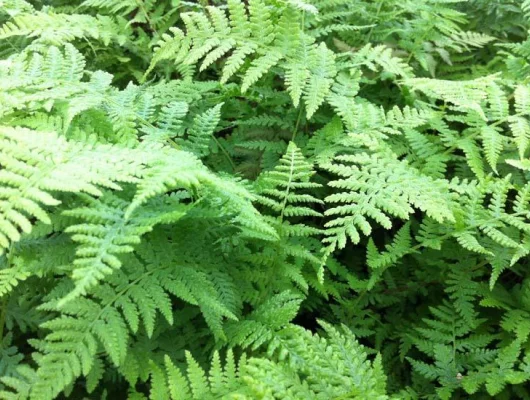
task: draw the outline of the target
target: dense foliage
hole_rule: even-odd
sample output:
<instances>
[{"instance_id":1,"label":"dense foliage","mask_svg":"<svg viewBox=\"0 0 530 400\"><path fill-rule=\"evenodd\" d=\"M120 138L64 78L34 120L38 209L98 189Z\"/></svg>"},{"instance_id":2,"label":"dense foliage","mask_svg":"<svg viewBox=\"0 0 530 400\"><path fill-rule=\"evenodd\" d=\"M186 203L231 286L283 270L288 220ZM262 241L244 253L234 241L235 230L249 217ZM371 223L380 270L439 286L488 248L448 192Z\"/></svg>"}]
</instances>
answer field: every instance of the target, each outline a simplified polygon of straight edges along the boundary
<instances>
[{"instance_id":1,"label":"dense foliage","mask_svg":"<svg viewBox=\"0 0 530 400\"><path fill-rule=\"evenodd\" d=\"M201 0L197 3L178 0L0 0L0 399L299 399L529 399L530 395L530 131L530 0Z\"/></svg>"}]
</instances>

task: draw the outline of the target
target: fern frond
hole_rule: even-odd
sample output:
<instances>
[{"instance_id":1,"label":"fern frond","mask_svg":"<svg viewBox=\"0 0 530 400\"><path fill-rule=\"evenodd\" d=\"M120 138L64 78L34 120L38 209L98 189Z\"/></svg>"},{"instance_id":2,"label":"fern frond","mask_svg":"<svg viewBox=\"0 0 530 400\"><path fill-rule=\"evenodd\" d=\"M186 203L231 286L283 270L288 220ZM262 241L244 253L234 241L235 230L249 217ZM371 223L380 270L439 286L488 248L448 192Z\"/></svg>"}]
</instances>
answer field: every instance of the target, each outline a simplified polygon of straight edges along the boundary
<instances>
[{"instance_id":1,"label":"fern frond","mask_svg":"<svg viewBox=\"0 0 530 400\"><path fill-rule=\"evenodd\" d=\"M281 333L281 352L290 357L291 363L281 357L278 361L255 357L247 359L243 356L235 369L232 351L228 351L226 364L222 369L218 353L214 353L210 375L206 373L189 353L186 354L187 364L187 378L179 371L166 356L166 367L168 371L168 384L172 395L171 399L180 399L182 395L194 399L211 399L229 395L245 398L253 398L266 394L275 398L285 398L290 395L298 398L341 397L362 397L380 400L387 399L385 384L379 357L374 362L368 361L364 348L357 343L351 332L344 327L340 330L322 322L326 337L320 337L300 328L288 327ZM182 389L177 392L177 386Z\"/></svg>"},{"instance_id":2,"label":"fern frond","mask_svg":"<svg viewBox=\"0 0 530 400\"><path fill-rule=\"evenodd\" d=\"M330 182L330 186L345 191L328 196L325 201L332 206L324 213L334 219L327 222L324 242L328 243L329 249L344 248L348 238L354 243L358 243L360 239L359 229L364 235L369 235L372 229L371 224L367 218L371 218L388 230L393 226L388 214L406 220L413 211L413 206L423 211L430 217L440 222L455 220L452 211L452 196L448 188L442 181L423 176L403 162L376 154L370 155L362 153L358 155L345 155L335 157L336 163L325 165L326 169L343 178Z\"/></svg>"},{"instance_id":3,"label":"fern frond","mask_svg":"<svg viewBox=\"0 0 530 400\"><path fill-rule=\"evenodd\" d=\"M214 7L208 7L209 17L201 13L193 12L182 15L186 28L186 33L177 28L172 29L173 37L165 34L155 50L154 55L146 76L163 60L171 60L180 65L194 65L204 58L200 70L204 70L223 57L227 57L219 82L225 83L244 65L246 60L253 57L243 76L241 91L244 93L275 66L287 70L286 80L287 88L296 106L302 94L305 101L307 117L310 118L323 102L329 91L336 73L335 58L334 53L328 49L324 43L317 45L313 43L313 39L306 35L300 30L298 12L288 8L279 16L272 13L263 0L252 0L247 7L238 0L229 0L228 5L228 17L224 10ZM313 7L308 5L301 8Z\"/></svg>"},{"instance_id":4,"label":"fern frond","mask_svg":"<svg viewBox=\"0 0 530 400\"><path fill-rule=\"evenodd\" d=\"M406 223L398 232L395 236L392 243L385 246L386 250L382 253L378 251L372 239L370 239L367 248L367 263L370 268L375 269L385 268L395 263L399 259L410 252L411 252L411 247L410 224Z\"/></svg>"},{"instance_id":5,"label":"fern frond","mask_svg":"<svg viewBox=\"0 0 530 400\"><path fill-rule=\"evenodd\" d=\"M16 287L23 281L27 279L31 274L24 266L21 262L14 262L15 265L7 266L4 268L0 269L0 298L9 294ZM3 259L7 258L4 254Z\"/></svg>"},{"instance_id":6,"label":"fern frond","mask_svg":"<svg viewBox=\"0 0 530 400\"><path fill-rule=\"evenodd\" d=\"M319 216L321 215L303 204L319 203L322 204L323 202L310 194L303 193L305 190L318 188L322 185L310 182L310 179L314 173L312 165L305 160L300 150L294 142L290 142L285 153L274 170L266 173L261 177L258 183L259 191L260 195L257 199L259 202L273 209L282 222L284 217L307 216Z\"/></svg>"},{"instance_id":7,"label":"fern frond","mask_svg":"<svg viewBox=\"0 0 530 400\"><path fill-rule=\"evenodd\" d=\"M191 127L189 129L187 133L187 140L183 142L183 147L193 153L200 157L207 155L210 151L210 143L215 130L220 120L221 114L221 108L224 104L219 102L219 104L203 113L196 116Z\"/></svg>"},{"instance_id":8,"label":"fern frond","mask_svg":"<svg viewBox=\"0 0 530 400\"><path fill-rule=\"evenodd\" d=\"M88 38L100 40L106 45L113 41L120 45L124 44L129 35L124 23L120 24L110 17L104 16L93 17L88 15L76 14L56 14L52 12L47 13L43 12L33 12L30 14L18 14L14 18L3 25L0 29L0 40L10 38L14 36L36 37L39 43L44 43L58 46L77 39Z\"/></svg>"},{"instance_id":9,"label":"fern frond","mask_svg":"<svg viewBox=\"0 0 530 400\"><path fill-rule=\"evenodd\" d=\"M151 231L156 224L163 223L173 223L186 214L186 208L169 197L164 201L158 201L145 204L142 208L136 209L133 215L127 213L129 209L129 202L111 194L107 193L99 199L89 201L88 206L65 211L65 215L83 220L83 223L71 225L64 231L71 234L74 242L79 243L76 251L77 257L72 275L76 288L64 298L62 304L86 293L107 275L121 267L120 254L129 253L134 250L134 245L140 243L140 238L146 233Z\"/></svg>"},{"instance_id":10,"label":"fern frond","mask_svg":"<svg viewBox=\"0 0 530 400\"><path fill-rule=\"evenodd\" d=\"M289 292L283 292L272 297L266 302L258 307L248 316L243 320L227 324L226 330L232 346L236 345L245 348L249 347L256 349L269 342L274 338L276 332L288 325L296 315L300 307L301 299L300 297Z\"/></svg>"},{"instance_id":11,"label":"fern frond","mask_svg":"<svg viewBox=\"0 0 530 400\"><path fill-rule=\"evenodd\" d=\"M420 91L433 98L447 101L455 105L459 110L466 111L474 111L486 119L482 107L482 102L488 98L488 89L494 84L495 76L491 76L468 81L461 81L457 82L437 80L424 78L405 79L403 83L412 89Z\"/></svg>"},{"instance_id":12,"label":"fern frond","mask_svg":"<svg viewBox=\"0 0 530 400\"><path fill-rule=\"evenodd\" d=\"M400 77L407 78L412 77L412 69L402 60L393 56L392 51L388 46L381 45L373 47L372 45L368 44L355 53L352 57L351 64L355 67L364 66L373 71L377 71L379 67L385 71Z\"/></svg>"},{"instance_id":13,"label":"fern frond","mask_svg":"<svg viewBox=\"0 0 530 400\"><path fill-rule=\"evenodd\" d=\"M138 3L134 0L85 0L82 4L83 7L88 7L102 9L107 9L113 13L120 13L124 15L128 14L134 10L138 7Z\"/></svg>"},{"instance_id":14,"label":"fern frond","mask_svg":"<svg viewBox=\"0 0 530 400\"><path fill-rule=\"evenodd\" d=\"M4 186L2 195L4 204L0 208L1 231L0 240L2 251L12 242L20 241L21 233L30 233L33 225L30 217L46 223L51 223L44 206L57 206L61 202L50 193L58 191L67 192L85 192L96 196L102 193L98 186L119 189L115 182L134 182L142 164L129 150L102 145L77 143L68 142L54 133L37 132L22 128L1 127L0 132L0 145L2 172L0 179Z\"/></svg>"},{"instance_id":15,"label":"fern frond","mask_svg":"<svg viewBox=\"0 0 530 400\"><path fill-rule=\"evenodd\" d=\"M5 379L11 377L16 376L16 372L17 368L24 357L23 354L19 353L17 347L12 345L13 337L12 333L8 333L4 338L3 336L0 346L0 376Z\"/></svg>"}]
</instances>

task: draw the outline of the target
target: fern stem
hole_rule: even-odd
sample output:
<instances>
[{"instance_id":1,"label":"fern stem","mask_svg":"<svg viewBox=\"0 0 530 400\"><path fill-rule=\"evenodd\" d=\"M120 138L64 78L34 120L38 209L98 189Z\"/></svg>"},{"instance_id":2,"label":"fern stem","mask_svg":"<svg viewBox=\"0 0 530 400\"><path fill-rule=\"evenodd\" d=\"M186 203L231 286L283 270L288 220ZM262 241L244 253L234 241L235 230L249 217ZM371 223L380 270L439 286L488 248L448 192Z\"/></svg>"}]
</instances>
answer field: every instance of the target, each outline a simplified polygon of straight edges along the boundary
<instances>
[{"instance_id":1,"label":"fern stem","mask_svg":"<svg viewBox=\"0 0 530 400\"><path fill-rule=\"evenodd\" d=\"M375 23L371 28L367 36L366 43L370 43L371 37L373 33L375 27L377 23L378 18L382 8L383 0L380 0L378 6L375 17Z\"/></svg>"},{"instance_id":2,"label":"fern stem","mask_svg":"<svg viewBox=\"0 0 530 400\"><path fill-rule=\"evenodd\" d=\"M291 141L293 141L294 142L296 137L301 120L303 111L303 107L301 104L300 107L297 119L294 130L293 131Z\"/></svg>"},{"instance_id":3,"label":"fern stem","mask_svg":"<svg viewBox=\"0 0 530 400\"><path fill-rule=\"evenodd\" d=\"M225 156L230 164L233 171L234 173L236 170L236 166L233 160L227 150L226 150L215 136L213 133L211 136L221 151Z\"/></svg>"},{"instance_id":4,"label":"fern stem","mask_svg":"<svg viewBox=\"0 0 530 400\"><path fill-rule=\"evenodd\" d=\"M3 339L3 335L5 323L7 312L7 296L5 296L0 305L0 348L2 347Z\"/></svg>"},{"instance_id":5,"label":"fern stem","mask_svg":"<svg viewBox=\"0 0 530 400\"><path fill-rule=\"evenodd\" d=\"M291 159L289 175L289 179L287 185L284 199L282 203L280 217L280 223L283 223L284 213L286 207L289 195L294 172L295 156L295 152L293 151L291 155Z\"/></svg>"}]
</instances>

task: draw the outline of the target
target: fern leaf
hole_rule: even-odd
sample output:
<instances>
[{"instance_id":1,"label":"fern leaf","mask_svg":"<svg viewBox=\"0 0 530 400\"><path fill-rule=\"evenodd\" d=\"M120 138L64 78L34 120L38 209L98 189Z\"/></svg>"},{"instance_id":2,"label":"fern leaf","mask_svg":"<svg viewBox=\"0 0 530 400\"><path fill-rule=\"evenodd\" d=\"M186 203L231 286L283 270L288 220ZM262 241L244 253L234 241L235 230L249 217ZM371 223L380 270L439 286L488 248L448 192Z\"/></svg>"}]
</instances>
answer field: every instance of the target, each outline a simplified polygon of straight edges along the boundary
<instances>
[{"instance_id":1,"label":"fern leaf","mask_svg":"<svg viewBox=\"0 0 530 400\"><path fill-rule=\"evenodd\" d=\"M184 209L171 202L164 204L157 203L155 207L145 208L130 219L125 215L130 203L111 194L107 194L97 200L91 201L88 206L66 211L66 215L87 221L86 222L68 227L65 231L73 234L71 239L80 244L76 250L77 258L74 263L75 267L72 276L76 284L75 289L63 299L63 303L71 300L78 296L86 294L88 289L94 286L107 275L121 267L120 254L129 253L134 250L134 246L140 242L140 237L153 229L154 224L173 222L182 217L185 213ZM148 331L152 332L152 321ZM154 306L147 309L156 309Z\"/></svg>"},{"instance_id":2,"label":"fern leaf","mask_svg":"<svg viewBox=\"0 0 530 400\"><path fill-rule=\"evenodd\" d=\"M215 129L219 122L221 115L221 108L224 103L219 103L218 105L195 117L193 124L188 131L188 142L183 145L198 156L206 156L209 152L211 138L214 134Z\"/></svg>"},{"instance_id":3,"label":"fern leaf","mask_svg":"<svg viewBox=\"0 0 530 400\"><path fill-rule=\"evenodd\" d=\"M310 118L324 101L325 97L329 94L332 83L336 73L334 58L334 55L323 43L315 49L313 54L310 57L310 76L307 84L305 88L303 97L305 101L307 118Z\"/></svg>"},{"instance_id":4,"label":"fern leaf","mask_svg":"<svg viewBox=\"0 0 530 400\"><path fill-rule=\"evenodd\" d=\"M186 399L190 397L189 385L186 379L182 374L180 370L176 367L168 356L164 358L167 376L167 382L170 394L173 400L182 400Z\"/></svg>"},{"instance_id":5,"label":"fern leaf","mask_svg":"<svg viewBox=\"0 0 530 400\"><path fill-rule=\"evenodd\" d=\"M248 88L256 82L268 71L280 61L284 56L280 53L271 52L252 61L251 65L245 74L242 83L241 90L244 94L248 89Z\"/></svg>"},{"instance_id":6,"label":"fern leaf","mask_svg":"<svg viewBox=\"0 0 530 400\"><path fill-rule=\"evenodd\" d=\"M195 398L202 398L209 390L209 385L206 378L204 371L194 359L189 352L186 352L186 358L188 366L187 372L191 390Z\"/></svg>"},{"instance_id":7,"label":"fern leaf","mask_svg":"<svg viewBox=\"0 0 530 400\"><path fill-rule=\"evenodd\" d=\"M523 159L526 151L530 143L530 125L527 119L520 117L512 116L510 119L510 127L513 134L515 143L516 143L520 158Z\"/></svg>"},{"instance_id":8,"label":"fern leaf","mask_svg":"<svg viewBox=\"0 0 530 400\"><path fill-rule=\"evenodd\" d=\"M3 200L0 217L0 243L2 251L12 242L19 241L21 232L29 233L33 227L29 217L34 217L45 223L51 222L43 206L57 206L60 202L49 193L54 191L73 192L84 192L99 196L102 192L97 186L120 188L113 181L134 181L136 172L141 168L140 160L130 162L132 154L126 150L120 150L104 145L87 145L70 143L54 134L46 133L37 133L28 129L1 127L0 132L0 149L2 156L1 163L3 168L0 180L4 186L1 196Z\"/></svg>"},{"instance_id":9,"label":"fern leaf","mask_svg":"<svg viewBox=\"0 0 530 400\"><path fill-rule=\"evenodd\" d=\"M393 264L398 260L411 251L410 223L406 223L398 232L395 236L392 244L386 245L386 251L380 254L371 239L367 247L367 263L370 268L375 269L385 268Z\"/></svg>"},{"instance_id":10,"label":"fern leaf","mask_svg":"<svg viewBox=\"0 0 530 400\"><path fill-rule=\"evenodd\" d=\"M405 163L376 155L359 154L355 156L336 156L336 164L328 164L325 168L343 178L330 182L330 186L338 189L347 190L328 196L326 202L334 205L326 211L326 215L334 218L326 223L326 236L324 242L328 243L330 249L344 248L348 237L353 243L357 243L361 240L358 230L368 236L372 229L367 217L373 219L388 230L393 225L387 214L406 220L413 211L414 206L425 212L430 217L440 222L447 221L455 221L451 210L452 196L442 181L436 181L422 175ZM430 195L425 195L429 191L433 191ZM376 192L376 196L369 195Z\"/></svg>"},{"instance_id":11,"label":"fern leaf","mask_svg":"<svg viewBox=\"0 0 530 400\"><path fill-rule=\"evenodd\" d=\"M493 170L496 171L496 166L500 155L503 149L503 138L495 127L489 126L483 126L481 130L481 135L485 151L486 160L487 160Z\"/></svg>"}]
</instances>

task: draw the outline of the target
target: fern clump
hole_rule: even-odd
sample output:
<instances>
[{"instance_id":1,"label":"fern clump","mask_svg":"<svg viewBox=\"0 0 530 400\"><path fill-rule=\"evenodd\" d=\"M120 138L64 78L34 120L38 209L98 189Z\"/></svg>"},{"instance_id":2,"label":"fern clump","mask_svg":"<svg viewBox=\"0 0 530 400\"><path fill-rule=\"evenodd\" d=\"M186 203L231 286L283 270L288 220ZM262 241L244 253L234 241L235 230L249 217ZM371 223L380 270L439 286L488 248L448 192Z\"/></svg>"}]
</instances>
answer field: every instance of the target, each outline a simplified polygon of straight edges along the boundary
<instances>
[{"instance_id":1,"label":"fern clump","mask_svg":"<svg viewBox=\"0 0 530 400\"><path fill-rule=\"evenodd\" d=\"M210 1L142 0L0 0L0 400L98 399L525 399L530 398L530 279L527 262L530 252L530 2L509 0L214 0Z\"/></svg>"}]
</instances>

